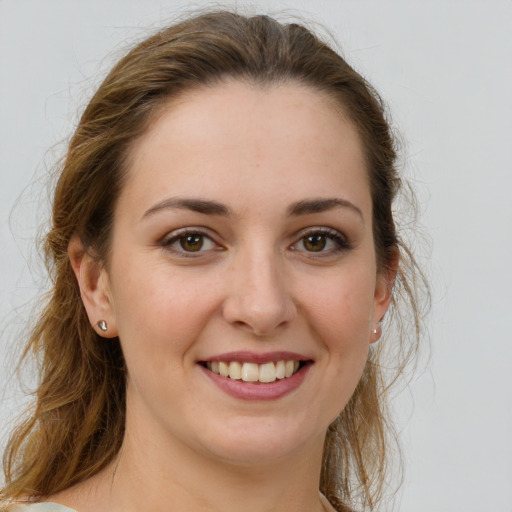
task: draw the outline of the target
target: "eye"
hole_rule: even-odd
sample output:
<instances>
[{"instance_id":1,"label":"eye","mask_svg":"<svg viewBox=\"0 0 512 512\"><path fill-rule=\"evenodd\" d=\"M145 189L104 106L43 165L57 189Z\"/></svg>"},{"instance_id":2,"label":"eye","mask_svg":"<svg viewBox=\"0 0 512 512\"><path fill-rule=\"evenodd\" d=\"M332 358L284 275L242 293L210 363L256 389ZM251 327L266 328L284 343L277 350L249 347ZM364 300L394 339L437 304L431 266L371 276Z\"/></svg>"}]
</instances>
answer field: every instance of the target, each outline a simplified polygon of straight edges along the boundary
<instances>
[{"instance_id":1,"label":"eye","mask_svg":"<svg viewBox=\"0 0 512 512\"><path fill-rule=\"evenodd\" d=\"M319 228L317 229L312 229L305 233L296 243L291 246L292 250L304 251L308 253L331 254L346 250L350 248L350 245L344 236L336 230L327 228Z\"/></svg>"},{"instance_id":2,"label":"eye","mask_svg":"<svg viewBox=\"0 0 512 512\"><path fill-rule=\"evenodd\" d=\"M302 238L302 243L304 247L307 251L316 252L320 252L324 250L328 244L329 240L326 235L322 234L313 234Z\"/></svg>"},{"instance_id":3,"label":"eye","mask_svg":"<svg viewBox=\"0 0 512 512\"><path fill-rule=\"evenodd\" d=\"M218 247L212 239L202 231L186 229L176 233L172 233L164 238L161 242L161 245L165 248L182 255L191 255L194 253L199 253L213 250Z\"/></svg>"},{"instance_id":4,"label":"eye","mask_svg":"<svg viewBox=\"0 0 512 512\"><path fill-rule=\"evenodd\" d=\"M197 252L201 250L205 244L205 239L204 235L197 233L193 234L189 234L179 237L177 241L182 249L189 252Z\"/></svg>"}]
</instances>

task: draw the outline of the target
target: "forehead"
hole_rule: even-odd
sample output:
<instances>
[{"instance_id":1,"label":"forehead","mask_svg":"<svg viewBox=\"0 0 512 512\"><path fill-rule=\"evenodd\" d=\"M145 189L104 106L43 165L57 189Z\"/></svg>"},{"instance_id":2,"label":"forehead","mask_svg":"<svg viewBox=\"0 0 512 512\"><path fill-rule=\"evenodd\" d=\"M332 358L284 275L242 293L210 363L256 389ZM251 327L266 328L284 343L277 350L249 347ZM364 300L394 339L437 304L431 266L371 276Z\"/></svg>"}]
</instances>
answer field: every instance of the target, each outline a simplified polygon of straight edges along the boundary
<instances>
[{"instance_id":1,"label":"forehead","mask_svg":"<svg viewBox=\"0 0 512 512\"><path fill-rule=\"evenodd\" d=\"M154 200L180 194L231 194L235 189L241 194L247 186L255 194L269 194L269 187L281 192L282 201L288 196L309 194L319 196L332 195L332 187L359 189L351 194L368 196L368 183L363 152L357 131L336 103L326 95L312 88L292 83L262 86L238 81L230 81L224 83L187 92L164 107L149 128L133 145L129 160L126 192L142 199L147 196Z\"/></svg>"}]
</instances>

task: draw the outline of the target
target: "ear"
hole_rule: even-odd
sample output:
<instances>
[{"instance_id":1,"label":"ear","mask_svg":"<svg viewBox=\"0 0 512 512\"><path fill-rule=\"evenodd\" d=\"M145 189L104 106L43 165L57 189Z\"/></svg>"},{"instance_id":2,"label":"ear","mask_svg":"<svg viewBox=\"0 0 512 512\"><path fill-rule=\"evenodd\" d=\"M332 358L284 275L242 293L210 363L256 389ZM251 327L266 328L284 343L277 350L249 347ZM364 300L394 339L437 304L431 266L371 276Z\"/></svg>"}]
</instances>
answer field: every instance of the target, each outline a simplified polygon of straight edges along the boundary
<instances>
[{"instance_id":1,"label":"ear","mask_svg":"<svg viewBox=\"0 0 512 512\"><path fill-rule=\"evenodd\" d=\"M68 245L68 256L80 289L81 297L90 322L94 330L101 336L107 338L112 338L118 335L115 319L115 310L109 284L108 275L102 262L94 258L87 252L78 236L73 236ZM106 323L106 330L102 330L99 325L102 321Z\"/></svg>"},{"instance_id":2,"label":"ear","mask_svg":"<svg viewBox=\"0 0 512 512\"><path fill-rule=\"evenodd\" d=\"M391 302L393 288L398 269L399 259L400 256L398 247L394 247L389 262L381 268L377 274L374 298L373 316L372 320L370 338L370 343L374 343L380 339L382 333L380 323L384 317L388 309Z\"/></svg>"}]
</instances>

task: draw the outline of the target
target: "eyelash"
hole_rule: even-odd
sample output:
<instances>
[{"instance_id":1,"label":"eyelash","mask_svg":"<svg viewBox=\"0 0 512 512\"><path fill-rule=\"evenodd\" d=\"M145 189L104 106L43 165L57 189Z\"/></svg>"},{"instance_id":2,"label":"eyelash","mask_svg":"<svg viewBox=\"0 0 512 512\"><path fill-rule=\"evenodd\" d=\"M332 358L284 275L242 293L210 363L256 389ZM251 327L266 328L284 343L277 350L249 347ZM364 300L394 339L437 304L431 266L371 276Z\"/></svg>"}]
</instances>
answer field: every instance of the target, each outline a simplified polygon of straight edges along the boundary
<instances>
[{"instance_id":1,"label":"eyelash","mask_svg":"<svg viewBox=\"0 0 512 512\"><path fill-rule=\"evenodd\" d=\"M292 250L297 250L296 246L300 243L304 244L304 241L309 237L313 237L317 236L324 237L329 241L329 240L336 246L330 249L318 251L312 251L304 250L305 253L314 257L319 257L328 256L346 251L352 248L352 247L347 238L338 231L334 229L323 227L325 228L311 228L306 231L302 232L300 237L291 247Z\"/></svg>"},{"instance_id":2,"label":"eyelash","mask_svg":"<svg viewBox=\"0 0 512 512\"><path fill-rule=\"evenodd\" d=\"M211 236L203 230L198 228L186 228L163 238L159 243L163 248L183 257L198 258L202 253L214 250L222 250L223 248L215 243ZM304 252L312 257L321 257L340 253L348 250L352 248L346 237L336 230L329 228L311 228L306 231L303 231L297 241L290 246L291 251L297 251L297 245L301 243L303 244L308 237L324 237L329 241L335 244L335 247L327 250L323 247L318 251L310 251L303 249ZM188 236L197 236L202 237L202 244L198 251L188 251L182 247L178 248L173 246L183 240ZM204 250L203 247L205 240L209 240L209 243L214 244L215 247Z\"/></svg>"},{"instance_id":3,"label":"eyelash","mask_svg":"<svg viewBox=\"0 0 512 512\"><path fill-rule=\"evenodd\" d=\"M197 257L206 251L202 249L205 240L209 240L216 247L212 250L219 250L223 249L215 243L210 235L201 229L197 228L187 228L173 233L169 236L164 237L160 242L160 245L164 248L180 256L193 258ZM172 247L187 237L192 237L193 236L198 236L202 237L203 243L198 251L188 251L183 248Z\"/></svg>"}]
</instances>

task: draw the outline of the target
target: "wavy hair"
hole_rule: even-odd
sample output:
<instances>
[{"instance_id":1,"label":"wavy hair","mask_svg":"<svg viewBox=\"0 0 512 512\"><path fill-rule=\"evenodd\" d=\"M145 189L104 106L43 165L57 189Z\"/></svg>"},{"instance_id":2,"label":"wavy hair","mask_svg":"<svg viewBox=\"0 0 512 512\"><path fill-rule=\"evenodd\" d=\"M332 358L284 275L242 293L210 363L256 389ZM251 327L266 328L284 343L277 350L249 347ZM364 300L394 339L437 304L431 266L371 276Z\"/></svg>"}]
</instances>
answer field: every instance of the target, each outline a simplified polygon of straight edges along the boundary
<instances>
[{"instance_id":1,"label":"wavy hair","mask_svg":"<svg viewBox=\"0 0 512 512\"><path fill-rule=\"evenodd\" d=\"M87 106L72 137L61 167L53 201L52 225L44 240L45 259L53 285L44 309L27 342L23 357L34 353L40 362L36 400L25 420L13 431L4 458L6 484L2 492L4 501L25 497L36 499L61 491L97 473L114 459L122 444L125 419L125 366L118 338L107 343L94 332L86 314L67 253L71 238L75 236L102 261L108 262L113 213L126 173L126 156L133 142L144 133L165 104L187 91L233 79L259 84L300 83L334 99L358 131L365 152L373 206L373 224L377 260L380 268L392 263L398 249L400 256L391 307L384 324L388 334L371 350L364 372L351 400L326 433L320 489L339 512L360 508L374 509L385 491L392 427L387 408L389 387L415 355L420 338L422 312L421 291L426 289L424 278L412 255L402 241L393 216L392 204L404 184L396 165L396 146L383 103L374 88L325 42L300 23L281 23L267 16L245 16L225 10L199 14L164 29L135 46L112 69Z\"/></svg>"}]
</instances>

